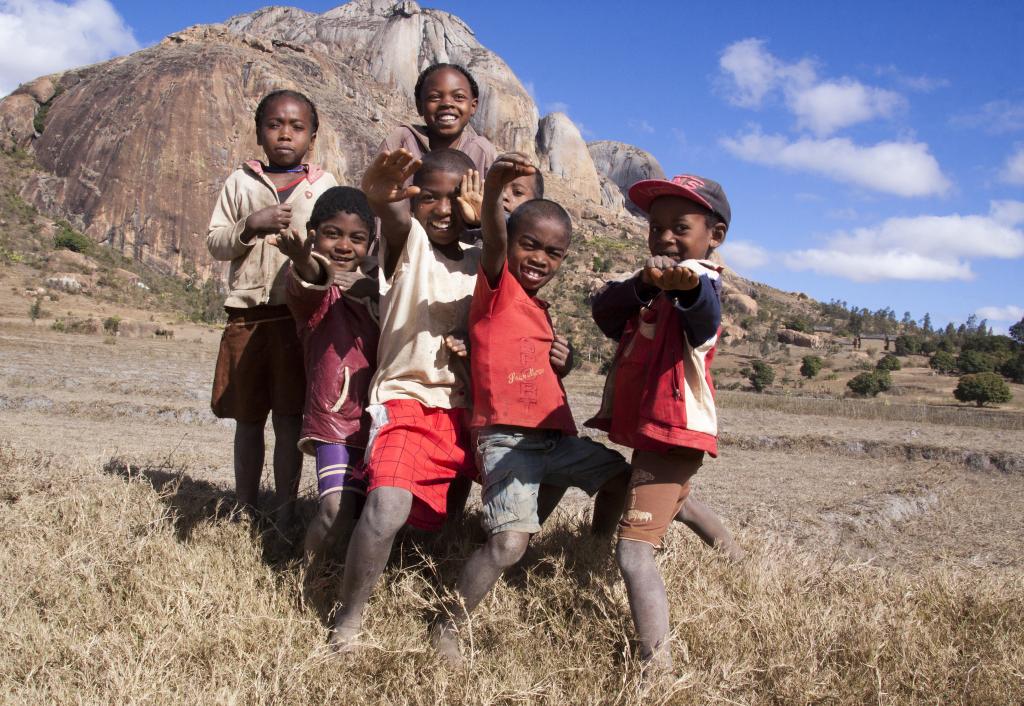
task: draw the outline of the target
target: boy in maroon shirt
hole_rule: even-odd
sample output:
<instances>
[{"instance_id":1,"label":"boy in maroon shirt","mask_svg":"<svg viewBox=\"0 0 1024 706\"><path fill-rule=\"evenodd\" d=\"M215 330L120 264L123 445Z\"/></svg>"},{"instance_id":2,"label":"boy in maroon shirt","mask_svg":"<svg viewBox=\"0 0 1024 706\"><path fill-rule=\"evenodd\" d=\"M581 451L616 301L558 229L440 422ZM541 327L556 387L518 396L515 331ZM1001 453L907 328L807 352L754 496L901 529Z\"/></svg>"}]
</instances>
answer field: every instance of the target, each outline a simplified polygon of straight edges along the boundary
<instances>
[{"instance_id":1,"label":"boy in maroon shirt","mask_svg":"<svg viewBox=\"0 0 1024 706\"><path fill-rule=\"evenodd\" d=\"M563 208L550 200L534 199L517 207L506 224L501 191L510 181L536 172L524 155L509 154L499 157L486 175L482 208L483 250L469 321L474 410L471 426L476 434L477 465L482 475L483 522L490 536L486 544L471 555L455 586L460 602L446 607L449 617L436 625L431 636L434 647L452 662L461 661L457 630L505 571L522 558L531 535L537 532L565 489L575 485L592 495L605 487L594 508L593 532L610 534L621 513L628 467L622 455L591 440L579 438L561 381L571 368L571 353L566 339L554 333L546 304L535 295L558 271L570 245L571 221ZM556 492L537 498L542 483Z\"/></svg>"}]
</instances>

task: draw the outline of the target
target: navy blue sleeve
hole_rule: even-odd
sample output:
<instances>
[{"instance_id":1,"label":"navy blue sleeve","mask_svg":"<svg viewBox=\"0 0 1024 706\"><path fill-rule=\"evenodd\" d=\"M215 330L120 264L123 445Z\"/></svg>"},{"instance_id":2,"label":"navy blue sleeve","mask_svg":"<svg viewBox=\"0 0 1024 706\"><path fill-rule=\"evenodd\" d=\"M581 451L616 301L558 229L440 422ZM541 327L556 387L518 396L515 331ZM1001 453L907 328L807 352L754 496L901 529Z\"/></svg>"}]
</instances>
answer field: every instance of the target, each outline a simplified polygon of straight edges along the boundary
<instances>
[{"instance_id":1,"label":"navy blue sleeve","mask_svg":"<svg viewBox=\"0 0 1024 706\"><path fill-rule=\"evenodd\" d=\"M721 323L721 310L719 290L720 280L710 278L705 274L700 276L698 287L690 291L670 292L675 308L682 314L680 320L685 334L691 347L700 347L716 334Z\"/></svg>"},{"instance_id":2,"label":"navy blue sleeve","mask_svg":"<svg viewBox=\"0 0 1024 706\"><path fill-rule=\"evenodd\" d=\"M643 284L637 276L621 282L609 282L593 296L591 303L593 320L605 335L616 340L620 339L627 322L633 317L657 295L660 290Z\"/></svg>"}]
</instances>

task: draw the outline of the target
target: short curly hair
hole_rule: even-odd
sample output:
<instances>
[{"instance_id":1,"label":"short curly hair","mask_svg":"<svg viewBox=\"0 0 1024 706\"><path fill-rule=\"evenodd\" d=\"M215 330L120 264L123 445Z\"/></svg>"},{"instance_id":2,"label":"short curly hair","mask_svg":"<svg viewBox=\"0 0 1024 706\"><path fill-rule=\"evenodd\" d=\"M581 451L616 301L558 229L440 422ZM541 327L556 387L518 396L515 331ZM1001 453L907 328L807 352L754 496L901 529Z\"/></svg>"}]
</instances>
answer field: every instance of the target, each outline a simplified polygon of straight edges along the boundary
<instances>
[{"instance_id":1,"label":"short curly hair","mask_svg":"<svg viewBox=\"0 0 1024 706\"><path fill-rule=\"evenodd\" d=\"M311 131L314 135L318 132L319 124L319 118L317 108L311 99L304 94L296 91L285 89L279 89L271 92L265 95L261 100L256 109L255 116L255 121L256 129L259 130L261 123L270 104L275 100L282 97L287 97L306 104L309 109L311 116Z\"/></svg>"},{"instance_id":2,"label":"short curly hair","mask_svg":"<svg viewBox=\"0 0 1024 706\"><path fill-rule=\"evenodd\" d=\"M328 189L319 197L314 205L310 218L306 225L307 229L316 229L324 222L340 213L347 213L357 216L365 223L371 242L375 237L375 219L365 195L362 191L353 187L343 186L336 186Z\"/></svg>"},{"instance_id":3,"label":"short curly hair","mask_svg":"<svg viewBox=\"0 0 1024 706\"><path fill-rule=\"evenodd\" d=\"M564 228L567 238L571 241L572 231L572 221L565 209L556 202L541 198L536 198L523 203L515 209L509 217L507 224L507 231L510 237L518 233L525 223L530 223L538 220L549 219L556 221Z\"/></svg>"},{"instance_id":4,"label":"short curly hair","mask_svg":"<svg viewBox=\"0 0 1024 706\"><path fill-rule=\"evenodd\" d=\"M417 106L419 106L421 99L421 91L426 80L429 76L438 71L444 69L452 69L462 74L468 80L473 98L479 98L480 93L478 84L468 70L460 65L448 63L437 63L429 66L421 72L416 82L414 90L414 99Z\"/></svg>"}]
</instances>

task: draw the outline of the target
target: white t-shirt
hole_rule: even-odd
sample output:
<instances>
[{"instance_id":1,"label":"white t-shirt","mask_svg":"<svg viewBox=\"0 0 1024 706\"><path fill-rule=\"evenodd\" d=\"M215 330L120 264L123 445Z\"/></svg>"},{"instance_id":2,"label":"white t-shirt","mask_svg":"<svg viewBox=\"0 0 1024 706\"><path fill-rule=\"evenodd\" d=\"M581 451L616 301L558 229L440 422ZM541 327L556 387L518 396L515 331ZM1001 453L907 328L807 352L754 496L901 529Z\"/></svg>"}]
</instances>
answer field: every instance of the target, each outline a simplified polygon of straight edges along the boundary
<instances>
[{"instance_id":1,"label":"white t-shirt","mask_svg":"<svg viewBox=\"0 0 1024 706\"><path fill-rule=\"evenodd\" d=\"M458 260L449 259L432 246L421 224L413 218L407 241L390 280L386 278L382 267L379 274L381 326L377 370L370 387L370 405L397 399L413 399L428 407L445 408L463 408L471 405L469 362L449 353L443 338L452 333L467 335L469 310L481 256L480 248L459 243L463 257ZM387 261L387 242L381 238L379 260Z\"/></svg>"}]
</instances>

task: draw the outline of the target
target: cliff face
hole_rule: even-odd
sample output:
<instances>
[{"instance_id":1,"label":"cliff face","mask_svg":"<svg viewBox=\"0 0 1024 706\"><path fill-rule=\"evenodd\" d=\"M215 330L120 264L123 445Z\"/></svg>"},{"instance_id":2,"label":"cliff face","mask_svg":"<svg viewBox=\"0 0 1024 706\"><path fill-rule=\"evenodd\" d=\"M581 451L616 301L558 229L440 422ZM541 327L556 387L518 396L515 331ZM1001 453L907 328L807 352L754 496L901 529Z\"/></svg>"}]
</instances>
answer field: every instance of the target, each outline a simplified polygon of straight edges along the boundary
<instances>
[{"instance_id":1,"label":"cliff face","mask_svg":"<svg viewBox=\"0 0 1024 706\"><path fill-rule=\"evenodd\" d=\"M322 14L276 6L236 17L221 25L196 26L171 35L158 44L125 57L32 81L0 102L0 148L32 152L40 170L24 186L22 195L48 215L66 219L95 240L167 273L195 272L205 277L221 270L206 254L205 235L210 212L224 178L244 159L262 155L255 142L253 115L258 99L271 89L290 88L309 94L319 107L321 125L313 157L342 182L355 185L384 135L398 123L416 121L412 91L420 70L439 60L463 64L477 77L482 96L473 125L500 149L517 149L538 158L549 179L550 193L575 214L589 213L606 221L622 215L621 204L609 199L586 145L566 115L548 116L539 130L536 105L504 61L478 43L470 27L449 13L422 9L412 0L357 0Z\"/></svg>"},{"instance_id":2,"label":"cliff face","mask_svg":"<svg viewBox=\"0 0 1024 706\"><path fill-rule=\"evenodd\" d=\"M635 207L629 202L627 193L629 187L638 180L657 178L665 178L665 173L655 157L646 151L632 145L613 141L596 141L587 144L595 168L602 177L603 199L608 206L623 205L635 212Z\"/></svg>"}]
</instances>

